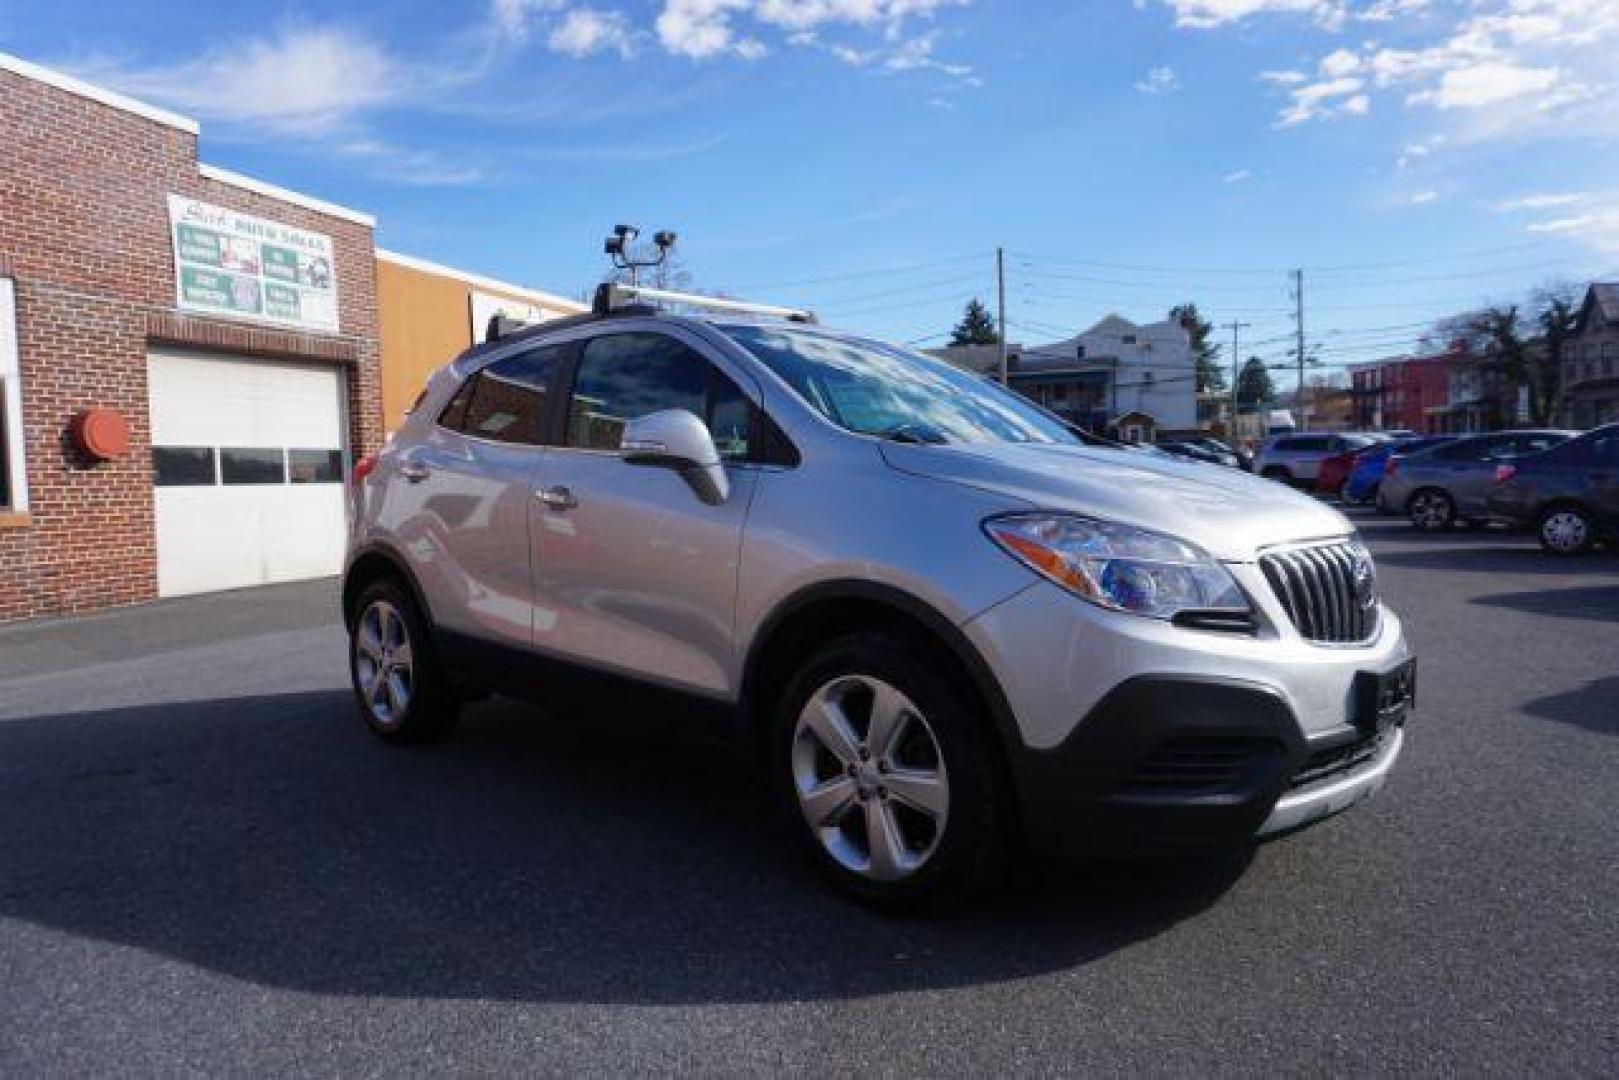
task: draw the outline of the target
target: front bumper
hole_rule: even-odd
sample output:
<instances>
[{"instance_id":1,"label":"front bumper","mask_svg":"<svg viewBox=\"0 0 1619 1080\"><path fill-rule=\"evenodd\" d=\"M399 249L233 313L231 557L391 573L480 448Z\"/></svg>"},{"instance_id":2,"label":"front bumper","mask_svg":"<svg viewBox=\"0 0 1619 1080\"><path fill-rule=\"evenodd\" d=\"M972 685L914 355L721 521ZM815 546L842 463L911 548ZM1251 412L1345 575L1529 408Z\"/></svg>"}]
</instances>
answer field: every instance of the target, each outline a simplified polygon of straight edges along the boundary
<instances>
[{"instance_id":1,"label":"front bumper","mask_svg":"<svg viewBox=\"0 0 1619 1080\"><path fill-rule=\"evenodd\" d=\"M1367 730L1362 700L1366 680L1401 669L1410 657L1397 616L1384 610L1372 640L1352 647L1323 646L1300 639L1253 566L1231 565L1260 613L1260 632L1253 636L1194 630L1095 608L1049 585L1036 586L973 619L964 629L997 675L1016 725L1008 752L1026 831L1038 847L1107 854L1169 848L1239 845L1309 824L1366 798L1381 787L1404 745L1403 714L1383 731Z\"/></svg>"},{"instance_id":2,"label":"front bumper","mask_svg":"<svg viewBox=\"0 0 1619 1080\"><path fill-rule=\"evenodd\" d=\"M1278 692L1271 688L1227 680L1145 675L1116 688L1081 722L1064 744L1049 751L1014 750L1010 757L1026 833L1035 848L1076 854L1117 856L1201 848L1229 848L1300 829L1344 810L1380 791L1403 748L1405 715L1377 730L1352 727L1306 739Z\"/></svg>"}]
</instances>

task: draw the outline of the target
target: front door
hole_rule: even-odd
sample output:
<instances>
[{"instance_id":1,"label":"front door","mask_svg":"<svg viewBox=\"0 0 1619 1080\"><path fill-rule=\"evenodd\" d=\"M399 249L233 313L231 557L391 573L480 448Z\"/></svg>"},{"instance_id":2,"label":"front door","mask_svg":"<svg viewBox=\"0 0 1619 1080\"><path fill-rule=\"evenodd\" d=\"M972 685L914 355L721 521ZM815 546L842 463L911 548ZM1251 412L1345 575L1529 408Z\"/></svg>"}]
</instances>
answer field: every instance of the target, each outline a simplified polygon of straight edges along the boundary
<instances>
[{"instance_id":1,"label":"front door","mask_svg":"<svg viewBox=\"0 0 1619 1080\"><path fill-rule=\"evenodd\" d=\"M562 445L546 453L532 507L536 574L535 643L542 652L660 683L722 697L732 697L734 613L742 533L758 476L751 468L731 467L729 498L718 506L704 504L677 471L624 462L618 452L627 421L666 409L684 408L705 419L727 461L746 461L753 408L735 380L698 351L698 345L663 333L624 332L593 337L579 351Z\"/></svg>"}]
</instances>

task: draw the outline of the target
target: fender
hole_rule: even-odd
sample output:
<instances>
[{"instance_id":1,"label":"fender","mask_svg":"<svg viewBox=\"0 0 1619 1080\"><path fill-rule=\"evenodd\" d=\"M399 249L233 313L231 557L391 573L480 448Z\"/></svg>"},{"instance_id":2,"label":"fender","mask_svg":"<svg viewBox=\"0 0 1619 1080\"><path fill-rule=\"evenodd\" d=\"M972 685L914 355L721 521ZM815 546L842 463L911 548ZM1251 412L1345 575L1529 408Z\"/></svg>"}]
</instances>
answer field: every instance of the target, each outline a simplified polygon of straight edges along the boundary
<instances>
[{"instance_id":1,"label":"fender","mask_svg":"<svg viewBox=\"0 0 1619 1080\"><path fill-rule=\"evenodd\" d=\"M1009 752L1020 750L1024 746L1010 704L991 668L965 634L952 621L927 602L896 587L864 579L835 579L808 586L782 600L766 617L751 642L744 668L741 700L746 712L753 713L763 652L780 626L802 611L825 602L856 600L880 604L922 625L956 657L990 711L991 717Z\"/></svg>"},{"instance_id":2,"label":"fender","mask_svg":"<svg viewBox=\"0 0 1619 1080\"><path fill-rule=\"evenodd\" d=\"M403 554L388 541L374 539L358 547L350 554L344 570L341 601L345 627L352 629L348 622L355 583L353 576L354 568L369 557L380 558L388 562L393 570L405 583L418 610L431 630L435 624L433 613L419 582Z\"/></svg>"}]
</instances>

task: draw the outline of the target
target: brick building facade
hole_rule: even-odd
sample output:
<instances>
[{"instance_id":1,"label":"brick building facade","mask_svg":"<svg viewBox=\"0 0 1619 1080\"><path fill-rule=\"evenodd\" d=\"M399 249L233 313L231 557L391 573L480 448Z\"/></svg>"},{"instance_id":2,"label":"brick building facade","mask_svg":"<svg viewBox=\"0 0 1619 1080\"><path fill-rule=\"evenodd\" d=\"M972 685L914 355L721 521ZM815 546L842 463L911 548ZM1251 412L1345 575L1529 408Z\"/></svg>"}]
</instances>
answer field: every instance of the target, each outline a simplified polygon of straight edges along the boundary
<instances>
[{"instance_id":1,"label":"brick building facade","mask_svg":"<svg viewBox=\"0 0 1619 1080\"><path fill-rule=\"evenodd\" d=\"M195 123L0 55L0 268L14 298L15 355L1 391L15 402L5 446L18 483L7 484L0 512L0 620L71 613L154 598L159 590L147 358L154 347L206 351L208 355L299 361L339 369L346 459L374 451L382 440L373 221L359 214L199 164ZM179 311L169 201L174 194L330 237L338 311L336 333L318 333ZM102 461L81 450L71 431L75 417L92 408L115 410L128 425L128 452Z\"/></svg>"}]
</instances>

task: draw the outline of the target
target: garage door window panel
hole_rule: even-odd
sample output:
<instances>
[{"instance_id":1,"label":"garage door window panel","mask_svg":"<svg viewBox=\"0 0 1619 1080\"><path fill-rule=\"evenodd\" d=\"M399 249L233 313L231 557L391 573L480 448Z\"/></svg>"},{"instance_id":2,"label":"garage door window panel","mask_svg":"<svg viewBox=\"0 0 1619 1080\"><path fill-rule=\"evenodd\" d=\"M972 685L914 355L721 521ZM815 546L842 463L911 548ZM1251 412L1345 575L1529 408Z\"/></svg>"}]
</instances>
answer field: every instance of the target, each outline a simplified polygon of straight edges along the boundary
<instances>
[{"instance_id":1,"label":"garage door window panel","mask_svg":"<svg viewBox=\"0 0 1619 1080\"><path fill-rule=\"evenodd\" d=\"M334 449L289 449L288 454L288 479L293 484L341 484L343 477L342 451Z\"/></svg>"},{"instance_id":2,"label":"garage door window panel","mask_svg":"<svg viewBox=\"0 0 1619 1080\"><path fill-rule=\"evenodd\" d=\"M155 446L152 451L154 480L154 487L189 487L212 486L218 483L216 451L214 447Z\"/></svg>"},{"instance_id":3,"label":"garage door window panel","mask_svg":"<svg viewBox=\"0 0 1619 1080\"><path fill-rule=\"evenodd\" d=\"M284 450L278 449L250 448L221 448L220 453L220 471L222 483L227 486L246 485L277 485L286 483L286 467Z\"/></svg>"}]
</instances>

